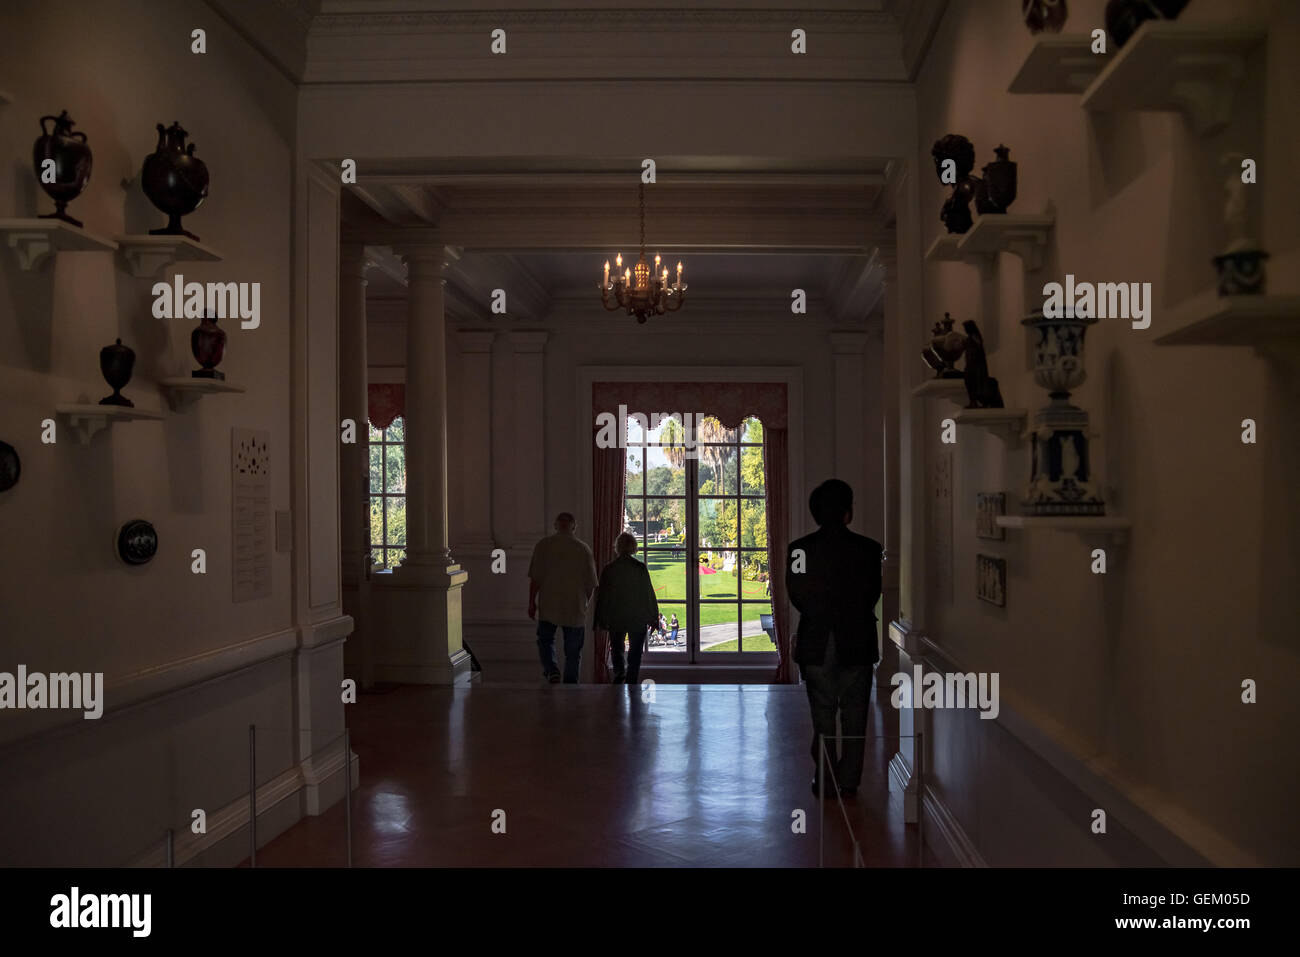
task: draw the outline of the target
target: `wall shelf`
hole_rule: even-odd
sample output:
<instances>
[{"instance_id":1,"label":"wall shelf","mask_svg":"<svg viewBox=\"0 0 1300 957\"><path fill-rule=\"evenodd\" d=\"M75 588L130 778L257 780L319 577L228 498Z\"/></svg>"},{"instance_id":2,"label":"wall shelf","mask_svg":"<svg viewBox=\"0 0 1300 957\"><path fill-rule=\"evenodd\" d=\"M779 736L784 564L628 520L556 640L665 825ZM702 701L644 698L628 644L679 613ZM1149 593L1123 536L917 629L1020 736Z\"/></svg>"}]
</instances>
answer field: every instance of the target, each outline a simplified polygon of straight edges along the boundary
<instances>
[{"instance_id":1,"label":"wall shelf","mask_svg":"<svg viewBox=\"0 0 1300 957\"><path fill-rule=\"evenodd\" d=\"M1086 34L1063 34L1039 37L1009 87L1009 92L1015 94L1080 94L1092 83L1112 57L1108 54L1092 53L1092 37Z\"/></svg>"},{"instance_id":2,"label":"wall shelf","mask_svg":"<svg viewBox=\"0 0 1300 957\"><path fill-rule=\"evenodd\" d=\"M1197 133L1204 135L1223 128L1231 117L1235 89L1245 73L1247 55L1264 40L1267 31L1260 25L1195 25L1173 21L1149 20L1141 26L1083 93L1081 105L1094 112L1157 111L1184 113Z\"/></svg>"},{"instance_id":3,"label":"wall shelf","mask_svg":"<svg viewBox=\"0 0 1300 957\"><path fill-rule=\"evenodd\" d=\"M1211 294L1199 297L1175 311L1169 321L1172 329L1155 338L1156 345L1213 345L1252 346L1262 350L1288 344L1293 348L1300 347L1300 295L1254 295L1216 296Z\"/></svg>"},{"instance_id":4,"label":"wall shelf","mask_svg":"<svg viewBox=\"0 0 1300 957\"><path fill-rule=\"evenodd\" d=\"M178 377L163 378L159 384L170 409L174 411L178 411L196 402L205 395L222 394L242 394L246 392L245 388L223 380L206 378Z\"/></svg>"},{"instance_id":5,"label":"wall shelf","mask_svg":"<svg viewBox=\"0 0 1300 957\"><path fill-rule=\"evenodd\" d=\"M968 409L961 410L953 419L959 425L966 425L985 429L997 435L1010 445L1014 446L1019 445L1024 435L1028 419L1028 410L1015 408L991 409Z\"/></svg>"},{"instance_id":6,"label":"wall shelf","mask_svg":"<svg viewBox=\"0 0 1300 957\"><path fill-rule=\"evenodd\" d=\"M945 233L936 237L926 252L925 259L929 261L945 262L950 261L960 262L965 261L959 251L959 244L962 237L961 234Z\"/></svg>"},{"instance_id":7,"label":"wall shelf","mask_svg":"<svg viewBox=\"0 0 1300 957\"><path fill-rule=\"evenodd\" d=\"M1011 515L995 517L995 524L1002 528L1022 530L1048 529L1075 533L1085 537L1097 537L1110 540L1117 544L1125 544L1132 524L1128 519L1117 516L1039 516Z\"/></svg>"},{"instance_id":8,"label":"wall shelf","mask_svg":"<svg viewBox=\"0 0 1300 957\"><path fill-rule=\"evenodd\" d=\"M941 397L948 398L954 402L963 401L967 398L964 378L930 378L912 390L912 395L916 397Z\"/></svg>"},{"instance_id":9,"label":"wall shelf","mask_svg":"<svg viewBox=\"0 0 1300 957\"><path fill-rule=\"evenodd\" d=\"M62 404L55 407L56 413L65 419L70 427L77 434L81 444L88 444L93 436L116 422L139 420L163 420L163 413L134 407L112 406L93 404Z\"/></svg>"},{"instance_id":10,"label":"wall shelf","mask_svg":"<svg viewBox=\"0 0 1300 957\"><path fill-rule=\"evenodd\" d=\"M1022 214L1007 213L975 216L972 226L959 243L959 251L965 258L987 257L991 266L998 252L1006 251L1017 255L1024 261L1027 270L1035 271L1041 268L1047 243L1054 225L1054 215L1050 213L1036 214Z\"/></svg>"},{"instance_id":11,"label":"wall shelf","mask_svg":"<svg viewBox=\"0 0 1300 957\"><path fill-rule=\"evenodd\" d=\"M964 262L977 266L985 277L990 276L998 253L1005 251L1018 255L1025 263L1027 271L1039 270L1044 262L1046 248L1055 219L1054 214L1050 213L1024 214L1015 213L976 215L972 227L964 234L946 234L938 236L932 243L926 253L926 260L933 262Z\"/></svg>"},{"instance_id":12,"label":"wall shelf","mask_svg":"<svg viewBox=\"0 0 1300 957\"><path fill-rule=\"evenodd\" d=\"M223 257L215 250L183 235L120 235L116 240L121 257L131 275L141 279L158 275L169 265L178 262L203 261L220 261Z\"/></svg>"},{"instance_id":13,"label":"wall shelf","mask_svg":"<svg viewBox=\"0 0 1300 957\"><path fill-rule=\"evenodd\" d=\"M5 236L5 246L14 251L20 271L31 271L43 268L54 252L110 252L117 249L117 244L111 240L57 219L28 218L24 219L0 219L0 235Z\"/></svg>"}]
</instances>

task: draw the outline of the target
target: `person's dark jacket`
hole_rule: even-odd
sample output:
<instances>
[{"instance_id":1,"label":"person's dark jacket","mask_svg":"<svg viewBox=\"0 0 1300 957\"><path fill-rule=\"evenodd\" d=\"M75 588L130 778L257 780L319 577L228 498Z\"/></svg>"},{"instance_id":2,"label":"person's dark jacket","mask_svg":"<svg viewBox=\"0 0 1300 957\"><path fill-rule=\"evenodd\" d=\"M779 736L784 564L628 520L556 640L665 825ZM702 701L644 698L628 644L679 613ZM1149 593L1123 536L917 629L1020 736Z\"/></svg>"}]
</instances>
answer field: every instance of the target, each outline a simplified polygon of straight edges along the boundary
<instances>
[{"instance_id":1,"label":"person's dark jacket","mask_svg":"<svg viewBox=\"0 0 1300 957\"><path fill-rule=\"evenodd\" d=\"M630 555L621 555L605 566L601 573L594 620L596 627L612 630L625 630L636 631L659 619L659 609L649 571L645 565Z\"/></svg>"},{"instance_id":2,"label":"person's dark jacket","mask_svg":"<svg viewBox=\"0 0 1300 957\"><path fill-rule=\"evenodd\" d=\"M882 546L874 540L855 533L840 523L832 523L791 543L787 555L785 578L791 602L801 615L795 637L795 661L802 665L819 665L823 662L828 635L835 634L835 658L842 665L874 665L879 659L877 644L875 608L882 590ZM802 550L801 572L795 570L795 550Z\"/></svg>"}]
</instances>

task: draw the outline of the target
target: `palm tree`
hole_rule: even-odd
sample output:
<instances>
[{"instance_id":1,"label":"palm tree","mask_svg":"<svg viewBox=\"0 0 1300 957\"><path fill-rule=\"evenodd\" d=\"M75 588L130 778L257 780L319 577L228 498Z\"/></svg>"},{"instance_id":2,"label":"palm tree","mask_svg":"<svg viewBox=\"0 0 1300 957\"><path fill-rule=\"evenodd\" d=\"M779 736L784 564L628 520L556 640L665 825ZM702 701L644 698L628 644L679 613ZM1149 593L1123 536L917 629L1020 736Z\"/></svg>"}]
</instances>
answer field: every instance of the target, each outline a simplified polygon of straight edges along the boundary
<instances>
[{"instance_id":1,"label":"palm tree","mask_svg":"<svg viewBox=\"0 0 1300 957\"><path fill-rule=\"evenodd\" d=\"M698 422L695 439L699 445L696 450L698 458L713 469L715 474L721 474L721 467L734 456L734 444L738 440L739 429L728 429L716 418L709 416ZM659 439L664 456L674 468L683 468L687 456L687 449L685 445L685 430L675 415L662 420Z\"/></svg>"}]
</instances>

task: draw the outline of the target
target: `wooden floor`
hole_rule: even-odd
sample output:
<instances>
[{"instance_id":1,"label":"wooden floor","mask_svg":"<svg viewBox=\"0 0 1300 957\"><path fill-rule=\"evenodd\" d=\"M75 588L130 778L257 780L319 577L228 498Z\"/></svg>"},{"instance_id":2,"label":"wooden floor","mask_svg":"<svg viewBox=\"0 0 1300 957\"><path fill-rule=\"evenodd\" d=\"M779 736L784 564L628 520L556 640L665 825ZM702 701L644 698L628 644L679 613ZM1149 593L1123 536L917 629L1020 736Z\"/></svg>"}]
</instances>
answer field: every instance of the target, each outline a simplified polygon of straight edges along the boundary
<instances>
[{"instance_id":1,"label":"wooden floor","mask_svg":"<svg viewBox=\"0 0 1300 957\"><path fill-rule=\"evenodd\" d=\"M361 783L353 795L353 859L356 866L597 866L816 867L819 859L819 802L811 795L810 721L805 691L799 686L745 685L656 685L654 702L643 702L641 688L599 685L476 685L460 689L405 686L380 694L365 694L349 711L353 749L360 759ZM845 804L867 866L918 866L916 826L904 826L900 793L888 789L887 765L898 739L870 739L859 797ZM305 819L258 852L257 866L341 866L347 861L342 803L318 817ZM825 866L851 866L851 844L837 801L825 801ZM882 715L874 690L868 735L882 734ZM806 812L806 833L793 833L794 811ZM505 833L493 833L493 814L503 810ZM927 850L924 865L936 864Z\"/></svg>"}]
</instances>

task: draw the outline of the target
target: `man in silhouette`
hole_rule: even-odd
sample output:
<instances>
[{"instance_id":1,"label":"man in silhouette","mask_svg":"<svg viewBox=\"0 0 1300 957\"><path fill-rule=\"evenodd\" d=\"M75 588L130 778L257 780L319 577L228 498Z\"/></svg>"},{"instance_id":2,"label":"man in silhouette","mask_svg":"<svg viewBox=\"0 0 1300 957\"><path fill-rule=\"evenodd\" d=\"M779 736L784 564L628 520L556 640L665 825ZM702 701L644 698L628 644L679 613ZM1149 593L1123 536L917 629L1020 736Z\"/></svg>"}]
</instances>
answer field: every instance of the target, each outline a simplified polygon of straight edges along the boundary
<instances>
[{"instance_id":1,"label":"man in silhouette","mask_svg":"<svg viewBox=\"0 0 1300 957\"><path fill-rule=\"evenodd\" d=\"M635 535L623 532L616 541L616 556L601 572L594 622L596 626L608 629L614 670L613 683L638 684L639 670L646 641L647 627L659 627L662 621L650 574L645 564L633 557L638 545ZM624 662L624 638L629 641L626 669Z\"/></svg>"},{"instance_id":2,"label":"man in silhouette","mask_svg":"<svg viewBox=\"0 0 1300 957\"><path fill-rule=\"evenodd\" d=\"M585 623L588 603L597 583L594 557L588 545L576 537L576 519L571 513L563 512L554 520L555 533L541 540L534 548L528 572L530 583L528 615L538 621L537 640L544 677L552 683L561 681L554 646L556 628L562 628L564 636L564 683L577 683L581 653L585 638Z\"/></svg>"},{"instance_id":3,"label":"man in silhouette","mask_svg":"<svg viewBox=\"0 0 1300 957\"><path fill-rule=\"evenodd\" d=\"M862 774L872 667L879 660L874 609L881 594L883 550L881 544L846 528L852 517L852 491L848 483L832 478L815 488L808 503L819 530L790 543L786 566L786 583L791 602L801 615L795 637L795 661L800 665L807 689L813 724L814 796L833 796L832 788L824 788L818 777L821 738L826 739L826 762L843 796L855 796ZM836 759L836 716L838 711L844 739Z\"/></svg>"}]
</instances>

